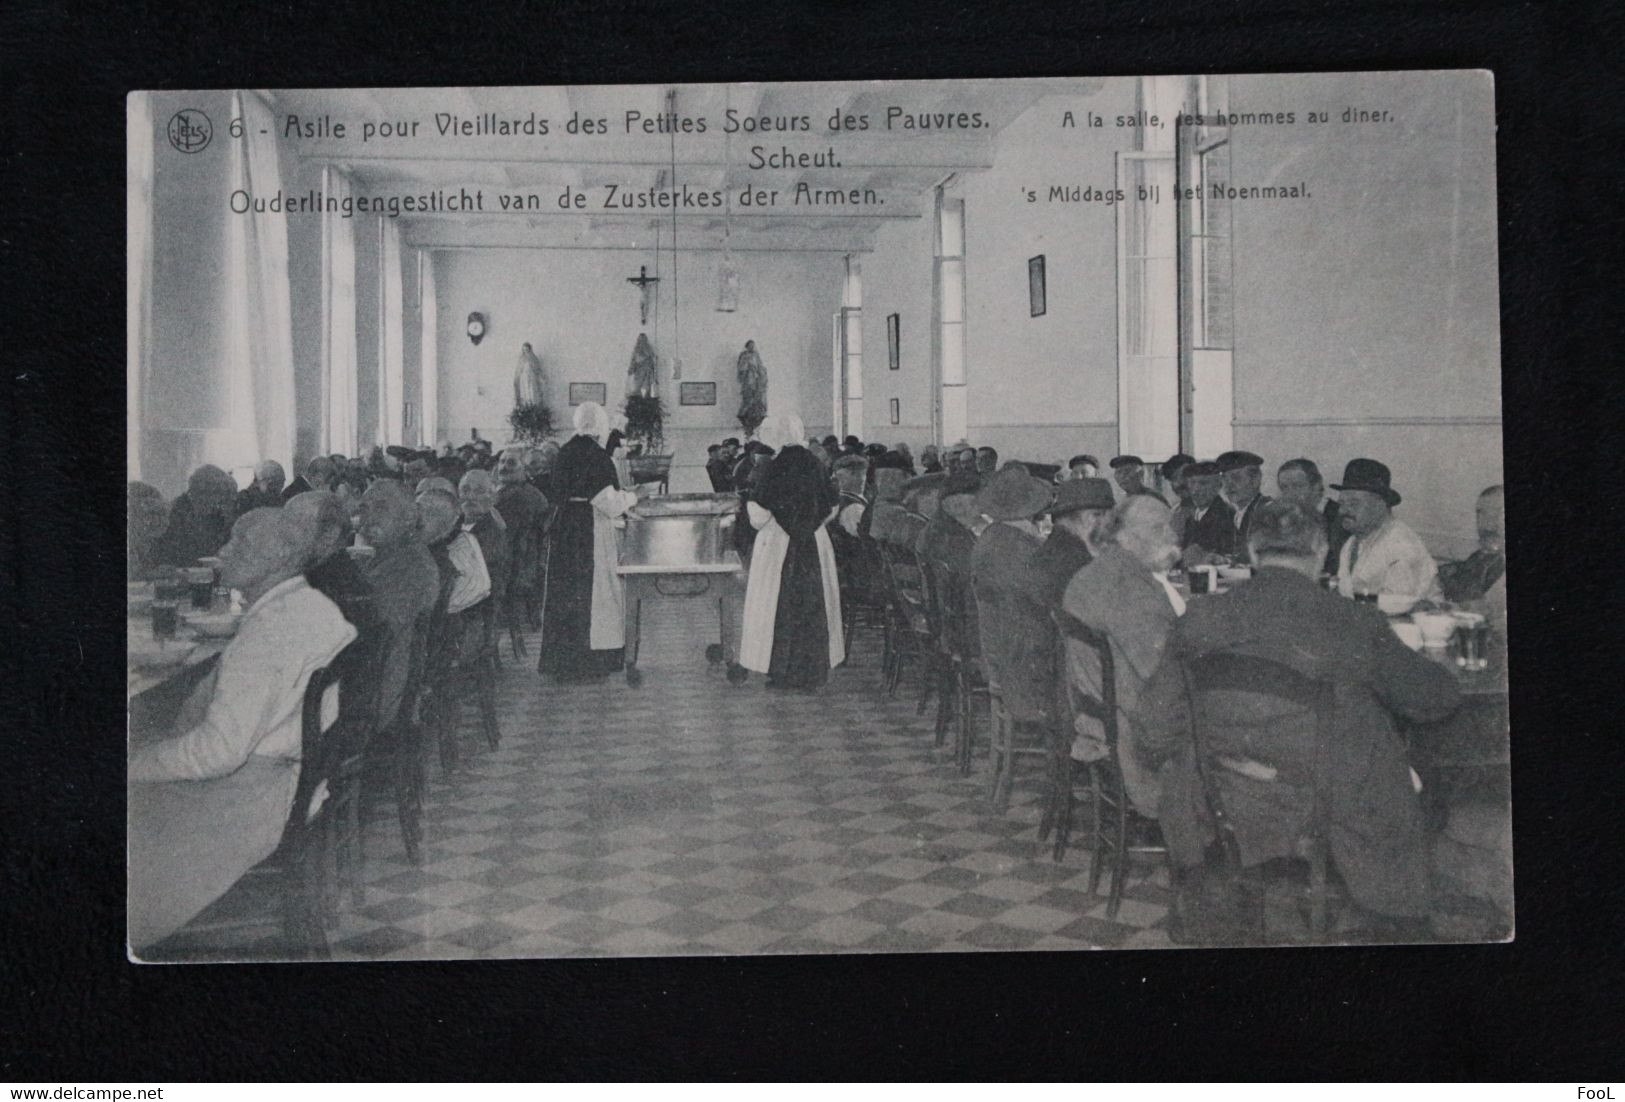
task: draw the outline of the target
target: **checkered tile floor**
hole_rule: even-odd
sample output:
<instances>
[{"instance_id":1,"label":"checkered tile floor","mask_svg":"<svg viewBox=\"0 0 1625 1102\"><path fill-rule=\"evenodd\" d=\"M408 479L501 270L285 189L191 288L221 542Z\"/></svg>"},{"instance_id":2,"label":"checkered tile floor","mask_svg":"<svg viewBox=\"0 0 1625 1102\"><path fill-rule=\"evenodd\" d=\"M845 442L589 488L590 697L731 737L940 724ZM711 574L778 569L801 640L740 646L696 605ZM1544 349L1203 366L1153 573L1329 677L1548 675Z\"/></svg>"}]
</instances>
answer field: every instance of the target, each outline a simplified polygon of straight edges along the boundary
<instances>
[{"instance_id":1,"label":"checkered tile floor","mask_svg":"<svg viewBox=\"0 0 1625 1102\"><path fill-rule=\"evenodd\" d=\"M816 695L768 692L758 674L736 687L703 654L717 629L704 601L668 600L645 610L641 689L628 688L620 677L594 687L548 685L528 662L505 661L499 683L500 749L485 749L472 705L464 709L464 766L452 776L430 764L423 863L407 862L390 804L373 806L366 829L365 901L358 909L348 897L330 938L334 959L422 959L1168 947L1169 874L1156 859L1132 870L1117 919L1106 920L1106 897L1088 893L1089 852L1076 844L1058 865L1035 835L1045 785L1036 761L1023 762L1010 809L996 814L987 800L985 748L971 777L959 775L948 747L933 747L934 704L916 717L912 670L893 699L880 690L878 633L859 631L851 661ZM170 959L274 959L284 954L276 937L274 898L246 881L163 947Z\"/></svg>"},{"instance_id":2,"label":"checkered tile floor","mask_svg":"<svg viewBox=\"0 0 1625 1102\"><path fill-rule=\"evenodd\" d=\"M758 675L737 687L706 661L702 648L717 632L706 602L671 600L645 610L641 689L616 678L598 687L558 687L542 682L531 663L505 662L499 685L500 749L482 748L473 707L464 710L465 767L448 778L430 764L422 866L407 863L390 805L374 806L366 831L365 904L346 906L330 938L335 959L383 959L907 951L1166 946L1167 873L1149 866L1133 873L1117 921L1105 920L1105 897L1087 894L1088 851L1074 847L1060 865L1035 838L1044 785L1036 762L1026 762L1008 813L994 813L987 801L985 758L967 779L933 743L934 703L916 717L912 670L892 699L879 688L878 633L859 631L851 661L816 695L769 692ZM227 896L166 947L177 957L275 957L273 901L246 885Z\"/></svg>"}]
</instances>

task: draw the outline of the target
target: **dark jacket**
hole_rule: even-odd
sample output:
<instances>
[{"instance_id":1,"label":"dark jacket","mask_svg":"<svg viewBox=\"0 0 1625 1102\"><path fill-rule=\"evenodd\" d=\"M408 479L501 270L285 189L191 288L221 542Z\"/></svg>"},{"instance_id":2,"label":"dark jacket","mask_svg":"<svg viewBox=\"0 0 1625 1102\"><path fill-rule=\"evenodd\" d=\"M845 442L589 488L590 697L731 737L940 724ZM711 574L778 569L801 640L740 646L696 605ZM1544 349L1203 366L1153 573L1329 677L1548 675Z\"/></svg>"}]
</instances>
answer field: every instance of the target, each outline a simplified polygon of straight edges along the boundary
<instances>
[{"instance_id":1,"label":"dark jacket","mask_svg":"<svg viewBox=\"0 0 1625 1102\"><path fill-rule=\"evenodd\" d=\"M1357 903L1386 915L1417 916L1427 912L1429 860L1418 799L1411 783L1406 746L1396 727L1396 717L1426 722L1447 716L1460 702L1454 677L1446 668L1402 645L1378 610L1330 594L1305 575L1279 567L1262 567L1251 580L1226 593L1195 599L1173 630L1164 660L1141 695L1137 711L1138 742L1150 759L1170 758L1159 815L1172 857L1182 866L1197 865L1214 833L1191 751L1191 714L1181 666L1204 654L1253 656L1283 664L1303 675L1334 682L1333 744L1317 747L1312 711L1285 709L1275 699L1243 690L1204 694L1208 753L1277 770L1274 781L1255 780L1225 767L1213 771L1227 815L1234 824L1245 865L1294 854L1296 842L1310 823L1314 779L1319 776L1328 790L1331 855Z\"/></svg>"},{"instance_id":2,"label":"dark jacket","mask_svg":"<svg viewBox=\"0 0 1625 1102\"><path fill-rule=\"evenodd\" d=\"M1261 506L1272 500L1268 495L1259 494L1241 511L1237 525L1233 555L1236 561L1243 563L1251 562L1248 540L1252 520Z\"/></svg>"},{"instance_id":3,"label":"dark jacket","mask_svg":"<svg viewBox=\"0 0 1625 1102\"><path fill-rule=\"evenodd\" d=\"M251 484L248 488L239 492L236 502L236 513L239 517L256 508L267 507L280 507L285 500L280 493L276 494L267 493L256 484Z\"/></svg>"},{"instance_id":4,"label":"dark jacket","mask_svg":"<svg viewBox=\"0 0 1625 1102\"><path fill-rule=\"evenodd\" d=\"M230 517L217 514L205 515L195 511L189 492L183 492L173 502L165 530L154 545L150 557L155 564L166 566L191 566L200 558L216 555L229 539L232 522Z\"/></svg>"},{"instance_id":5,"label":"dark jacket","mask_svg":"<svg viewBox=\"0 0 1625 1102\"><path fill-rule=\"evenodd\" d=\"M1236 544L1236 532L1233 508L1221 497L1215 497L1204 514L1198 519L1193 513L1185 522L1181 539L1182 551L1196 545L1211 553L1222 555L1232 554Z\"/></svg>"},{"instance_id":6,"label":"dark jacket","mask_svg":"<svg viewBox=\"0 0 1625 1102\"><path fill-rule=\"evenodd\" d=\"M360 675L345 682L345 694L341 702L347 716L371 719L378 707L381 681L382 641L372 587L361 569L347 551L340 549L305 572L307 583L334 603L344 617L358 632L349 649ZM350 685L361 685L366 691L358 693L350 691Z\"/></svg>"},{"instance_id":7,"label":"dark jacket","mask_svg":"<svg viewBox=\"0 0 1625 1102\"><path fill-rule=\"evenodd\" d=\"M306 479L303 475L299 475L284 488L280 496L284 503L301 493L309 492L315 488Z\"/></svg>"},{"instance_id":8,"label":"dark jacket","mask_svg":"<svg viewBox=\"0 0 1625 1102\"><path fill-rule=\"evenodd\" d=\"M1031 560L1027 580L1031 596L1043 609L1048 610L1060 607L1062 595L1075 574L1093 560L1093 556L1081 538L1068 529L1056 526Z\"/></svg>"},{"instance_id":9,"label":"dark jacket","mask_svg":"<svg viewBox=\"0 0 1625 1102\"><path fill-rule=\"evenodd\" d=\"M1053 693L1052 667L1047 657L1053 630L1021 581L1042 544L1037 536L1003 523L993 523L978 537L972 559L972 573L975 581L982 655L988 667L989 680L999 683L1009 715L1019 721L1041 721L1052 711Z\"/></svg>"}]
</instances>

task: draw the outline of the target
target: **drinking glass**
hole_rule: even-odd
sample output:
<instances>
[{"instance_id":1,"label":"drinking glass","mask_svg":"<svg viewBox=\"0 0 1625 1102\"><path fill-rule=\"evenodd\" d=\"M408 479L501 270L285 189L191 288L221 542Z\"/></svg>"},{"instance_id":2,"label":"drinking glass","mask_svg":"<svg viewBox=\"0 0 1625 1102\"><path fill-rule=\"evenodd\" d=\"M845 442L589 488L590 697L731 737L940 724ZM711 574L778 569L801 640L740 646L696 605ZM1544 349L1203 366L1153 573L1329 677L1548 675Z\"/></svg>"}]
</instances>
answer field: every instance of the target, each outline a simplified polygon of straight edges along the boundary
<instances>
[{"instance_id":1,"label":"drinking glass","mask_svg":"<svg viewBox=\"0 0 1625 1102\"><path fill-rule=\"evenodd\" d=\"M155 599L150 607L153 635L160 640L173 638L177 632L179 617L177 601L171 599Z\"/></svg>"}]
</instances>

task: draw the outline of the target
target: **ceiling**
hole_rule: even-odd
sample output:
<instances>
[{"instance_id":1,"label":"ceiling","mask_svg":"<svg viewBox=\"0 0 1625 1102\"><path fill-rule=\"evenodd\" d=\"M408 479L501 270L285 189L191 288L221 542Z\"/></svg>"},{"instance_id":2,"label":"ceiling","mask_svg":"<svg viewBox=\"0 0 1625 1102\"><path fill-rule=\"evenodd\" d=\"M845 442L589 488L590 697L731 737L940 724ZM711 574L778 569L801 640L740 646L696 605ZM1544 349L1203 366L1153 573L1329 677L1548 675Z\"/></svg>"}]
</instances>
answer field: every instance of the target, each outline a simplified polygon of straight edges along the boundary
<instances>
[{"instance_id":1,"label":"ceiling","mask_svg":"<svg viewBox=\"0 0 1625 1102\"><path fill-rule=\"evenodd\" d=\"M284 128L294 116L303 130L283 135L301 159L345 170L362 193L380 196L481 193L482 211L401 214L406 241L419 247L644 249L671 243L674 219L671 209L614 207L651 188L724 193L724 207L677 209L674 228L681 250L867 252L880 225L929 215L932 188L950 174L975 172L991 166L994 136L1048 94L1091 94L1102 81L1072 78L1035 80L465 88L286 90L263 92ZM921 129L906 122L962 113L981 113L981 128ZM547 119L548 134L490 135L492 120L524 123ZM706 119L706 130L674 133L659 128L662 115ZM868 117L868 130L830 132L827 121L834 114ZM565 124L574 118L604 121L608 133L571 133ZM743 190L780 193L774 206L740 205ZM737 119L774 119L763 131L724 127L730 109ZM810 155L805 166L760 164L764 155ZM567 188L586 195L585 208L560 209L559 196ZM787 133L775 127L800 115L808 128ZM445 123L469 133L442 132ZM504 195L516 209L502 210Z\"/></svg>"}]
</instances>

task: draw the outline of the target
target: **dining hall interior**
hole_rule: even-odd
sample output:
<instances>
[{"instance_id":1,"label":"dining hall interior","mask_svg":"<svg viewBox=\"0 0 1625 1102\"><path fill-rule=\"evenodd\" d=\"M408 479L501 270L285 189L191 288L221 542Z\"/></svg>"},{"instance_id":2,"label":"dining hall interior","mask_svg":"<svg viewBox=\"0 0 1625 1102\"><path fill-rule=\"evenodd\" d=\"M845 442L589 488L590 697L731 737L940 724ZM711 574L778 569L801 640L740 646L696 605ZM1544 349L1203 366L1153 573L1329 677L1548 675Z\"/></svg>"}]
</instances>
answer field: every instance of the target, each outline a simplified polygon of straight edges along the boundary
<instances>
[{"instance_id":1,"label":"dining hall interior","mask_svg":"<svg viewBox=\"0 0 1625 1102\"><path fill-rule=\"evenodd\" d=\"M788 84L142 92L128 98L129 859L130 951L135 960L414 959L1161 948L1195 945L1506 940L1513 930L1493 100L1483 73L1393 73Z\"/></svg>"}]
</instances>

